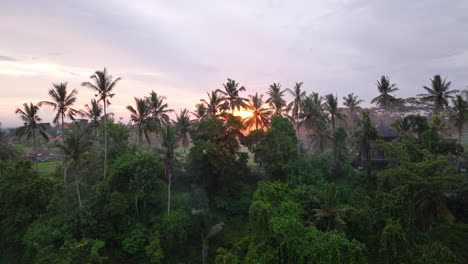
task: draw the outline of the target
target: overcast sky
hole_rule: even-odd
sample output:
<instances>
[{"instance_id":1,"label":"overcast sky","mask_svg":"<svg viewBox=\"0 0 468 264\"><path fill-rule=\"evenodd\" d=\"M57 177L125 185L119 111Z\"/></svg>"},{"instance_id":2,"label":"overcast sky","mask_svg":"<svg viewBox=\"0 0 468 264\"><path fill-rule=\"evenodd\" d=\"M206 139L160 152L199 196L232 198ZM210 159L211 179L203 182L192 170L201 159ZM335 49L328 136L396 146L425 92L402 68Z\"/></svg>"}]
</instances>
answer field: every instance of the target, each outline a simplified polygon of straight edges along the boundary
<instances>
[{"instance_id":1,"label":"overcast sky","mask_svg":"<svg viewBox=\"0 0 468 264\"><path fill-rule=\"evenodd\" d=\"M192 109L207 92L221 87L226 78L233 78L247 88L245 95L257 92L264 93L270 83L280 82L284 88L291 87L295 81L303 81L306 92L337 93L339 98L353 91L368 102L377 95L375 82L384 73L400 88L397 97L413 96L422 92L422 85L428 85L433 74L447 76L455 89L464 89L468 84L468 0L426 0L422 1L392 0L370 0L238 1L217 0L209 1L80 0L42 1L0 0L0 90L0 120L5 128L21 124L13 111L24 102L36 102L47 99L47 92L53 83L66 82L79 91L78 109L90 101L94 93L79 85L96 70L107 67L111 74L124 78L115 89L116 95L112 101L112 112L128 121L126 105L133 104L133 96L143 97L153 90L167 97L170 107L176 110L186 107ZM40 110L44 121L52 121L51 108Z\"/></svg>"}]
</instances>

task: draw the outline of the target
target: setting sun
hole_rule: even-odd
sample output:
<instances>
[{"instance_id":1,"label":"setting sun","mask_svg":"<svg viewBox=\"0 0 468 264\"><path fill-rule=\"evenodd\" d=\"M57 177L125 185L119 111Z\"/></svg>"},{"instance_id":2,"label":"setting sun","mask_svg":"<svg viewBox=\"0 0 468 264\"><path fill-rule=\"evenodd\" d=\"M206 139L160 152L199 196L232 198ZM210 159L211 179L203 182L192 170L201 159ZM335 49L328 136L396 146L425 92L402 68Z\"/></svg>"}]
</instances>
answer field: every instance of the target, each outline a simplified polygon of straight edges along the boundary
<instances>
[{"instance_id":1,"label":"setting sun","mask_svg":"<svg viewBox=\"0 0 468 264\"><path fill-rule=\"evenodd\" d=\"M242 120L243 119L244 119L253 115L253 113L252 112L248 110L243 109L239 111L239 110L234 111L233 114L235 116L240 116Z\"/></svg>"}]
</instances>

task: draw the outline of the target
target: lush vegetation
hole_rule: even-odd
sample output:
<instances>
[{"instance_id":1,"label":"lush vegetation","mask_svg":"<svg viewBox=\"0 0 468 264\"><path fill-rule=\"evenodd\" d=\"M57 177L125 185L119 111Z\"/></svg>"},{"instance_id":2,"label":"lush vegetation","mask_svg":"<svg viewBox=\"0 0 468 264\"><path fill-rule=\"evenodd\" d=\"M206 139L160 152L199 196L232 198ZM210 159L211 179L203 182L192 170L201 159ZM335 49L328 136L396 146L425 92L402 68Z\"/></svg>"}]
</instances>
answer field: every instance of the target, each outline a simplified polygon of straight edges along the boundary
<instances>
[{"instance_id":1,"label":"lush vegetation","mask_svg":"<svg viewBox=\"0 0 468 264\"><path fill-rule=\"evenodd\" d=\"M338 96L304 92L304 83L296 83L292 89L283 89L279 83L271 84L265 96L257 94L243 97L247 89L232 79L201 101L192 113L187 108L173 115L164 97L153 91L145 98L135 98L134 106L128 106L131 125L115 122L108 108L120 82L105 70L96 72L83 86L94 90L97 96L81 110L75 105L79 90L67 90L67 83L55 84L49 91L50 101L25 104L15 112L25 124L14 131L0 131L0 263L9 263L334 263L468 263L466 244L468 240L468 184L463 151L464 127L468 109L466 93L450 89L450 83L435 75L430 87L423 87L427 93L414 98L396 98L397 86L383 75L377 83L379 95L371 101L378 106L366 109L359 106L363 101L353 93L343 97L342 108ZM50 106L56 111L53 128L42 122L40 108ZM40 148L60 155L59 161L39 162ZM65 120L73 121L81 116L87 119L66 124Z\"/></svg>"}]
</instances>

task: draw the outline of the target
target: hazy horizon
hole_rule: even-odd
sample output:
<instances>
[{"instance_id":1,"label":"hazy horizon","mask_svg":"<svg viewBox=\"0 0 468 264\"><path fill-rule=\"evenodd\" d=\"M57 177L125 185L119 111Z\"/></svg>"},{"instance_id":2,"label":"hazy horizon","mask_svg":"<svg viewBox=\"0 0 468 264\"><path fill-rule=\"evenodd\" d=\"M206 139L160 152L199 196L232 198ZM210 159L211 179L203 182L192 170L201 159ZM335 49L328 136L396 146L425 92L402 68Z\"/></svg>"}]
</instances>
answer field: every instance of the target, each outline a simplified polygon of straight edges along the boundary
<instances>
[{"instance_id":1,"label":"hazy horizon","mask_svg":"<svg viewBox=\"0 0 468 264\"><path fill-rule=\"evenodd\" d=\"M88 79L91 74L106 67L113 76L123 78L115 90L116 96L112 99L111 111L128 122L129 113L124 106L134 104L133 97L143 97L153 90L166 97L169 107L177 111L183 108L193 109L195 104L210 91L221 87L227 78L232 78L248 89L243 95L265 92L271 83L280 82L283 88L290 88L296 82L303 82L306 92L333 93L341 97L353 91L363 99L366 105L377 95L376 82L381 75L388 75L400 90L395 96L406 97L422 93L422 85L429 85L432 75L440 74L452 82L451 89L467 89L468 79L468 1L360 1L255 1L226 2L222 1L181 1L161 2L145 1L131 2L116 0L109 1L6 1L0 10L3 39L0 43L0 80L2 91L0 102L0 121L5 128L22 124L13 111L22 104L49 99L47 93L53 83L68 82L69 89L77 89L79 93L76 108L81 108L94 97L94 93L80 84ZM39 114L45 122L52 122L53 110L49 107L44 107Z\"/></svg>"}]
</instances>

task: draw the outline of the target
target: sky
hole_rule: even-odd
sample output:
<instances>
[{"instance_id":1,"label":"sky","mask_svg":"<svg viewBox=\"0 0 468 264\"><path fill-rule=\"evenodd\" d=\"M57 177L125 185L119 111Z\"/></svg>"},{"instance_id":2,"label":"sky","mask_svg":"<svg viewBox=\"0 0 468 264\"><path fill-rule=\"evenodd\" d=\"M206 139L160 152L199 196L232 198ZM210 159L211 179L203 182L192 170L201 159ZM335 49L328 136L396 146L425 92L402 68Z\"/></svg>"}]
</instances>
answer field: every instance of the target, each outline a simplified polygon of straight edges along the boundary
<instances>
[{"instance_id":1,"label":"sky","mask_svg":"<svg viewBox=\"0 0 468 264\"><path fill-rule=\"evenodd\" d=\"M53 83L68 82L69 89L77 89L79 94L76 108L81 108L94 97L94 93L80 84L96 71L106 67L111 74L122 79L115 89L116 96L112 100L111 111L125 122L130 118L125 106L134 104L133 97L143 97L153 90L166 97L170 107L177 111L183 108L194 109L194 105L210 91L220 88L227 78L235 79L248 90L242 95L265 93L270 84L277 81L285 88L291 88L295 82L303 82L306 92L333 93L340 98L351 92L357 94L369 104L371 99L377 95L376 80L386 74L399 88L397 97L409 97L423 92L422 85L429 85L432 75L440 74L450 80L454 89L466 89L468 82L468 0L430 0L418 1L396 0L319 0L289 1L269 0L205 1L173 0L169 1L143 0L63 0L59 1L43 0L0 0L0 121L5 128L22 125L13 111L24 103L48 100L48 92ZM44 106L39 113L45 122L52 122L53 110Z\"/></svg>"}]
</instances>

